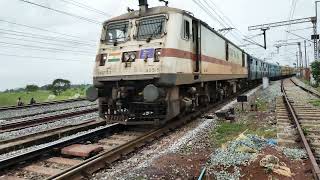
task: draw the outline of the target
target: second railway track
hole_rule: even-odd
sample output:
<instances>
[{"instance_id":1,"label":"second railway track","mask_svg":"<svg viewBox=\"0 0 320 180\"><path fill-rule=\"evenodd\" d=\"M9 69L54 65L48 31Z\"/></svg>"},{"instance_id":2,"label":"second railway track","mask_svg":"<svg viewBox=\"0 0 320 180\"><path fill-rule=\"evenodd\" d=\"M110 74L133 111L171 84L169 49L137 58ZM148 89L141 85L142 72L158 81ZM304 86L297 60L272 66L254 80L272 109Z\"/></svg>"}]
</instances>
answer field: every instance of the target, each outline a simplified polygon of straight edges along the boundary
<instances>
[{"instance_id":1,"label":"second railway track","mask_svg":"<svg viewBox=\"0 0 320 180\"><path fill-rule=\"evenodd\" d=\"M33 118L30 118L26 120L16 121L11 120L11 121L0 123L0 133L17 130L24 128L25 128L38 125L41 124L55 121L65 118L77 116L89 113L95 112L98 110L95 106L95 108L88 108L88 109L72 111L60 114L58 113L54 115L50 115Z\"/></svg>"},{"instance_id":2,"label":"second railway track","mask_svg":"<svg viewBox=\"0 0 320 180\"><path fill-rule=\"evenodd\" d=\"M301 84L295 79L287 79L282 82L281 89L283 93L283 97L277 99L277 118L278 134L279 144L282 145L292 147L298 147L302 146L306 151L311 163L313 168L313 172L315 179L320 179L320 171L319 167L320 157L320 108L313 106L310 102L314 100L319 100L317 93Z\"/></svg>"}]
</instances>

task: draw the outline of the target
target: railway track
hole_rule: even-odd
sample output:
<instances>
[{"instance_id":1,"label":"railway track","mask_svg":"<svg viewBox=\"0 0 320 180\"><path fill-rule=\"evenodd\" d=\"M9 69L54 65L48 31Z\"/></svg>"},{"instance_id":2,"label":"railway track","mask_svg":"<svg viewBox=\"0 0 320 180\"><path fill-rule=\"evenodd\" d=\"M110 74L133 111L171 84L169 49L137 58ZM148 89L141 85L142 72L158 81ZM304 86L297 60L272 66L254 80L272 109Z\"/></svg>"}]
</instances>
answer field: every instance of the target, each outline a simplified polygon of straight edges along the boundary
<instances>
[{"instance_id":1,"label":"railway track","mask_svg":"<svg viewBox=\"0 0 320 180\"><path fill-rule=\"evenodd\" d=\"M306 151L311 163L313 168L313 172L315 179L320 179L320 171L319 167L320 157L320 113L320 109L310 104L310 101L318 99L319 101L319 96L315 95L315 93L305 87L301 86L296 80L289 79L282 81L281 89L283 93L283 97L277 99L277 117L278 141L279 145L287 146L292 147L303 147Z\"/></svg>"},{"instance_id":2,"label":"railway track","mask_svg":"<svg viewBox=\"0 0 320 180\"><path fill-rule=\"evenodd\" d=\"M98 110L96 106L95 108L92 108L81 110L72 111L64 113L58 114L53 115L43 116L38 117L25 120L17 121L11 121L0 123L0 133L11 131L14 131L29 127L36 126L46 123L53 122L64 118L68 118L85 114L95 112Z\"/></svg>"},{"instance_id":3,"label":"railway track","mask_svg":"<svg viewBox=\"0 0 320 180\"><path fill-rule=\"evenodd\" d=\"M152 129L148 129L136 127L132 129L118 124L108 125L88 134L82 134L73 138L63 141L58 141L58 143L52 143L40 149L5 159L0 162L0 171L5 172L3 178L22 177L29 179L35 179L39 178L46 179L73 179L81 177L90 177L91 174L102 168L111 164L126 155L164 135L171 131L180 127L211 109L223 105L228 102L225 101L218 104L208 106L178 119L174 121L171 121L163 127L156 127ZM65 146L72 145L81 147L78 149L86 149L86 146L92 146L100 148L102 151L91 157L87 156L83 159L76 155L64 154L63 150ZM21 163L25 161L25 165L21 166L16 166ZM38 157L39 161L34 161L34 157ZM12 167L12 170L8 169L8 167ZM90 140L89 144L86 142ZM235 96L229 98L234 98Z\"/></svg>"},{"instance_id":4,"label":"railway track","mask_svg":"<svg viewBox=\"0 0 320 180\"><path fill-rule=\"evenodd\" d=\"M38 103L31 105L18 106L14 106L0 107L0 112L2 111L11 110L24 109L34 107L45 106L49 105L60 104L72 102L83 101L87 99L85 98L80 98L76 99L73 99L57 101L52 101L48 102Z\"/></svg>"}]
</instances>

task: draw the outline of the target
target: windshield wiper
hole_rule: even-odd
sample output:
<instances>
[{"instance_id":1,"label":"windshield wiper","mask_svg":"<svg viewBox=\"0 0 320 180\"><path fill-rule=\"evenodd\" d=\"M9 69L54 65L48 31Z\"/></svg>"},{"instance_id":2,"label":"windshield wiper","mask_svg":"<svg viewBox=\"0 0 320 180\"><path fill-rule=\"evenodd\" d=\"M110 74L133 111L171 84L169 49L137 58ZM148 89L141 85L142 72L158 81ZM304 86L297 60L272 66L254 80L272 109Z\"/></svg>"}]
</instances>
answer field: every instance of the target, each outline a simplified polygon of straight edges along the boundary
<instances>
[{"instance_id":1,"label":"windshield wiper","mask_svg":"<svg viewBox=\"0 0 320 180\"><path fill-rule=\"evenodd\" d=\"M149 42L151 41L153 36L160 30L158 29L162 27L162 24L163 23L159 24L149 37L148 37L146 41Z\"/></svg>"}]
</instances>

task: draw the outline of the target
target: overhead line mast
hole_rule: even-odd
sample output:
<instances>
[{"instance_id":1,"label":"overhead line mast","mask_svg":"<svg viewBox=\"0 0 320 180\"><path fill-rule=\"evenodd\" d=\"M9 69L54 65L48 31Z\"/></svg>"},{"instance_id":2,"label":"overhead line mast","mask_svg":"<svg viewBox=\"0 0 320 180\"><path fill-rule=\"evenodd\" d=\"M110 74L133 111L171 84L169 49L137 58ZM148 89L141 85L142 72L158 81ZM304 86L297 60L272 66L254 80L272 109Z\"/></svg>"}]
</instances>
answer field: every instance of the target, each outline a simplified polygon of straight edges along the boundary
<instances>
[{"instance_id":1,"label":"overhead line mast","mask_svg":"<svg viewBox=\"0 0 320 180\"><path fill-rule=\"evenodd\" d=\"M262 30L264 33L264 42L266 46L266 38L265 31L268 30L273 27L279 27L288 25L305 23L310 22L313 24L314 31L314 35L311 36L311 39L313 39L314 45L314 55L315 61L318 57L318 46L317 39L319 39L319 35L316 34L317 18L315 17L310 17L306 18L303 18L286 21L282 21L278 22L264 24L252 26L249 26L248 29L249 31L256 30Z\"/></svg>"}]
</instances>

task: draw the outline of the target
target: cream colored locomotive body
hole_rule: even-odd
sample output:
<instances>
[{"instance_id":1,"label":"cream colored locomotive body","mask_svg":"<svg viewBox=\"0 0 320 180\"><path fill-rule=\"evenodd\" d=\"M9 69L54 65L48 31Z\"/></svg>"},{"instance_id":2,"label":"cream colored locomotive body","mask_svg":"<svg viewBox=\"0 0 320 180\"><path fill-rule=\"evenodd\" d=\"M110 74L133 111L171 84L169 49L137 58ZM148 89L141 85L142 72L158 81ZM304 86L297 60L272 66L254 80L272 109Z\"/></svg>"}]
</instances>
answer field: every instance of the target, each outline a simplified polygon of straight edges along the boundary
<instances>
[{"instance_id":1,"label":"cream colored locomotive body","mask_svg":"<svg viewBox=\"0 0 320 180\"><path fill-rule=\"evenodd\" d=\"M142 17L139 11L134 11L107 21L104 26L102 33L103 35L99 50L99 53L94 71L94 77L95 81L109 81L124 80L153 79L158 78L163 84L172 85L191 84L196 82L218 80L222 80L247 77L246 60L243 51L225 39L212 29L205 24L200 22L184 11L172 8L164 7L157 7L149 9ZM138 35L139 22L149 19L163 17L165 20L163 30L159 38L152 38L148 43L145 38L139 40ZM123 42L118 42L116 46L112 43L108 43L105 39L109 25L128 22L128 32ZM159 49L159 60L155 63L154 56L142 58L141 53L151 49ZM123 52L137 52L135 62L127 63L123 63ZM196 64L196 42L201 35L201 52L198 59L200 68L197 71ZM195 38L195 28L201 32ZM106 56L105 63L99 63L103 60L101 56ZM186 25L190 26L188 31ZM225 52L227 47L229 53ZM197 27L194 26L197 22Z\"/></svg>"}]
</instances>

